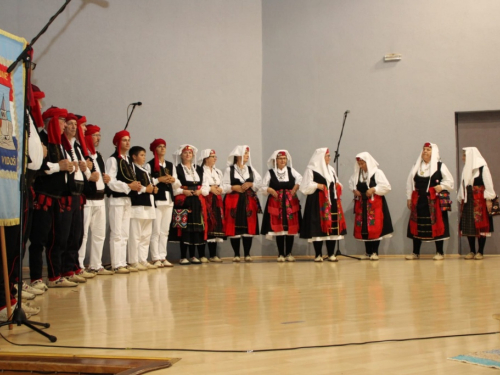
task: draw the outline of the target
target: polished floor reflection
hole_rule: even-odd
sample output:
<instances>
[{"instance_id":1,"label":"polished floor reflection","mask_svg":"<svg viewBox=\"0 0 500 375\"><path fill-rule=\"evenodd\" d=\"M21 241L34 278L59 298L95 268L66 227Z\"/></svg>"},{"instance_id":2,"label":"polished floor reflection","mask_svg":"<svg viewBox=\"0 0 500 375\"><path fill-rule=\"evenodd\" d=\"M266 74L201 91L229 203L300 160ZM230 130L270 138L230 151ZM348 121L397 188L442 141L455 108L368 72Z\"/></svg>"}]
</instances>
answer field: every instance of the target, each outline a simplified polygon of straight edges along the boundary
<instances>
[{"instance_id":1,"label":"polished floor reflection","mask_svg":"<svg viewBox=\"0 0 500 375\"><path fill-rule=\"evenodd\" d=\"M194 373L241 374L263 373L360 374L369 373L400 374L443 373L467 374L493 371L451 361L447 357L500 347L500 335L474 336L325 348L317 348L259 353L223 353L181 352L174 349L235 350L245 351L340 344L397 339L466 334L500 331L500 322L491 318L492 313L500 313L500 257L487 257L482 261L466 261L456 258L438 262L427 259L408 261L398 258L383 258L378 262L343 259L338 263L299 261L295 263L278 263L273 261L233 264L227 261L222 264L179 266L128 275L100 276L75 289L53 289L34 301L43 308L37 319L51 323L50 333L59 337L56 345L119 348L136 348L129 351L17 347L2 343L2 350L12 352L104 354L158 357L165 356L184 358L164 373L190 374ZM2 333L16 343L49 344L44 338L24 328L15 327L12 332L2 327ZM142 351L137 348L160 349L156 351Z\"/></svg>"}]
</instances>

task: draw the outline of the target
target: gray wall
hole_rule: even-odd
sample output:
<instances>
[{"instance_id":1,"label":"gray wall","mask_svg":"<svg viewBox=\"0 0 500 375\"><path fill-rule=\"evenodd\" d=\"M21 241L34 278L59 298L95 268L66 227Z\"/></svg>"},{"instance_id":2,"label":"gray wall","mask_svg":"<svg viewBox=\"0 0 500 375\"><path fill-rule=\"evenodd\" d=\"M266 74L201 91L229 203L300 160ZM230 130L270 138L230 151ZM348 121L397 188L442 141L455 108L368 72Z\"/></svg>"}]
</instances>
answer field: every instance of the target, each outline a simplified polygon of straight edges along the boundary
<instances>
[{"instance_id":1,"label":"gray wall","mask_svg":"<svg viewBox=\"0 0 500 375\"><path fill-rule=\"evenodd\" d=\"M406 207L405 184L409 171L425 141L437 142L443 160L455 176L456 171L455 112L496 109L500 107L499 41L500 29L500 2L493 0L470 1L391 0L320 1L316 0L263 0L263 96L262 100L263 160L278 147L288 148L294 158L294 167L302 174L314 149L321 147L336 149L344 111L350 110L340 151L339 179L346 185L353 170L355 154L364 151L370 152L379 163L392 185L393 190L387 197L395 229L395 236L381 245L381 254L400 254L411 251L411 242L405 237L409 213ZM363 245L352 238L353 220L351 194L346 192L343 199L349 234L341 247L349 253L363 253ZM450 219L452 238L445 246L446 253L457 253L457 205ZM383 63L383 55L394 52L403 54L402 62ZM422 252L434 253L434 245L423 245ZM301 252L307 251L303 243Z\"/></svg>"},{"instance_id":2,"label":"gray wall","mask_svg":"<svg viewBox=\"0 0 500 375\"><path fill-rule=\"evenodd\" d=\"M136 110L130 126L134 144L148 145L154 137L167 138L169 153L180 144L189 142L200 148L215 148L220 155L219 168L234 145L244 143L252 145L252 160L263 174L265 161L273 150L286 147L293 154L295 168L302 173L314 148L326 146L335 150L344 111L350 109L341 149L340 178L345 185L352 171L355 153L368 150L379 162L394 187L388 198L396 231L395 237L381 245L381 254L400 254L409 251L410 243L405 237L408 214L404 189L407 174L423 143L428 140L439 144L443 160L455 174L455 145L454 112L499 109L500 22L500 3L496 0L419 0L333 0L329 1L307 0L117 0L88 2L75 0L35 46L37 67L34 80L47 94L46 107L54 104L82 114L103 128L103 154L112 152L110 137L126 123L126 104L140 100L145 104ZM31 39L63 2L58 0L3 0L0 27L12 33ZM364 248L349 235L341 247L349 253L361 253ZM451 217L453 239L444 247L448 253L456 252L456 206ZM352 206L350 194L346 193L343 200L350 234L352 230ZM404 60L396 63L383 63L383 54L401 52ZM262 254L275 254L274 245L265 240ZM312 252L301 240L298 253ZM433 253L433 246L424 246L423 251ZM231 253L225 243L223 256ZM254 254L262 253L258 242Z\"/></svg>"}]
</instances>

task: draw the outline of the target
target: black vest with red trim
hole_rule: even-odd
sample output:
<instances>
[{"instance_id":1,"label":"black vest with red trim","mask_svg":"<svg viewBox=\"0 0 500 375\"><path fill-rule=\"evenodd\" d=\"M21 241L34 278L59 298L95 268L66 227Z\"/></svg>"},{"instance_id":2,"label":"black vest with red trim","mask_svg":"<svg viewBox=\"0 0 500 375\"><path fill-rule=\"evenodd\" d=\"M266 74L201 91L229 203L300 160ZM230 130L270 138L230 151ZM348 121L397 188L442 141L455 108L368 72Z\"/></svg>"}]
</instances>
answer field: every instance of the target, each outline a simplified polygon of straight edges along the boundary
<instances>
[{"instance_id":1,"label":"black vest with red trim","mask_svg":"<svg viewBox=\"0 0 500 375\"><path fill-rule=\"evenodd\" d=\"M165 160L165 167L160 165L160 171L156 173L154 169L155 165L155 160L153 159L148 162L150 166L152 178L157 178L168 175L172 175L173 167L172 163ZM166 192L169 192L172 200L174 196L173 191L172 184L157 183L158 193L154 195L155 201L166 201Z\"/></svg>"}]
</instances>

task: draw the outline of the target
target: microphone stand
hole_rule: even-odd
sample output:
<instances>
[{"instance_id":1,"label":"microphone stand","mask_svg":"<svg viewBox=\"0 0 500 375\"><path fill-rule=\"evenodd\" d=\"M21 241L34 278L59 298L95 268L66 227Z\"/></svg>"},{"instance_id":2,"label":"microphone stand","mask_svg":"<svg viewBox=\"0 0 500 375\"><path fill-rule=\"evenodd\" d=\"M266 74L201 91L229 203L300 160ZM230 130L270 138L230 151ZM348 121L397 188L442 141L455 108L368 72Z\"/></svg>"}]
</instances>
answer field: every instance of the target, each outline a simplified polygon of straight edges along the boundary
<instances>
[{"instance_id":1,"label":"microphone stand","mask_svg":"<svg viewBox=\"0 0 500 375\"><path fill-rule=\"evenodd\" d=\"M137 103L133 103L132 105L133 107L132 106L132 111L131 111L129 116L128 114L127 122L125 126L124 130L126 130L129 124L129 122L131 118L136 106L138 105ZM127 111L128 113L128 110Z\"/></svg>"},{"instance_id":2,"label":"microphone stand","mask_svg":"<svg viewBox=\"0 0 500 375\"><path fill-rule=\"evenodd\" d=\"M351 112L349 110L345 111L344 116L341 132L338 143L337 148L335 152L334 163L336 164L336 168L337 174L339 171L339 155L340 157L339 150L342 137L347 117L347 115ZM354 259L361 260L359 257L352 256L344 254L341 253L340 248L340 243L336 250L335 257L342 256Z\"/></svg>"},{"instance_id":3,"label":"microphone stand","mask_svg":"<svg viewBox=\"0 0 500 375\"><path fill-rule=\"evenodd\" d=\"M21 166L20 185L20 235L19 258L19 270L17 290L18 296L18 301L12 317L7 321L0 324L0 327L15 324L18 326L24 325L47 338L52 342L56 342L58 338L43 331L36 326L47 328L51 327L49 323L34 322L27 319L26 314L22 308L23 264L23 257L25 245L24 236L25 228L23 228L25 222L24 217L24 210L27 204L26 167L26 162L28 155L27 145L28 141L30 124L29 119L30 114L28 109L29 105L28 101L30 98L28 94L31 89L30 84L31 71L32 67L31 56L32 47L41 35L45 33L50 25L72 0L66 0L62 7L53 15L44 27L32 40L25 48L13 63L8 67L7 72L11 73L22 60L25 71L25 82L24 121L22 127L23 141L21 145L22 167Z\"/></svg>"}]
</instances>

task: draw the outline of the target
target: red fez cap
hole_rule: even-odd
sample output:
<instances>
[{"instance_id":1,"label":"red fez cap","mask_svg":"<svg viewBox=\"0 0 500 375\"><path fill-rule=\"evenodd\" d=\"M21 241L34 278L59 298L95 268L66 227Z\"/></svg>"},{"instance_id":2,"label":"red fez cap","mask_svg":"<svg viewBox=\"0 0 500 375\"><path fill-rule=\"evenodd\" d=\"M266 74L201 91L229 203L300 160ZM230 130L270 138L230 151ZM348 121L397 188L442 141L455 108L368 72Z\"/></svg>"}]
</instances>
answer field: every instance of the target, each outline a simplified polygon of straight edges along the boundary
<instances>
[{"instance_id":1,"label":"red fez cap","mask_svg":"<svg viewBox=\"0 0 500 375\"><path fill-rule=\"evenodd\" d=\"M49 118L57 117L57 118L61 117L66 118L67 114L68 116L68 111L65 109L52 106L44 112L42 116L43 120L45 120Z\"/></svg>"},{"instance_id":2,"label":"red fez cap","mask_svg":"<svg viewBox=\"0 0 500 375\"><path fill-rule=\"evenodd\" d=\"M193 150L191 146L189 145L188 145L184 147L182 151L183 152L189 150L193 151L191 150Z\"/></svg>"},{"instance_id":3,"label":"red fez cap","mask_svg":"<svg viewBox=\"0 0 500 375\"><path fill-rule=\"evenodd\" d=\"M359 161L363 161L363 159L359 157L356 157L356 160Z\"/></svg>"},{"instance_id":4,"label":"red fez cap","mask_svg":"<svg viewBox=\"0 0 500 375\"><path fill-rule=\"evenodd\" d=\"M250 152L250 148L248 147L247 146L245 151L247 152Z\"/></svg>"},{"instance_id":5,"label":"red fez cap","mask_svg":"<svg viewBox=\"0 0 500 375\"><path fill-rule=\"evenodd\" d=\"M285 151L280 151L277 153L277 157L284 157L282 156L286 157L287 156Z\"/></svg>"},{"instance_id":6,"label":"red fez cap","mask_svg":"<svg viewBox=\"0 0 500 375\"><path fill-rule=\"evenodd\" d=\"M428 143L425 143L423 147L431 147L432 149L432 147L431 143L427 142Z\"/></svg>"},{"instance_id":7,"label":"red fez cap","mask_svg":"<svg viewBox=\"0 0 500 375\"><path fill-rule=\"evenodd\" d=\"M45 98L45 93L39 89L39 87L33 84L30 86L32 87L33 95L34 99L40 100L39 99Z\"/></svg>"},{"instance_id":8,"label":"red fez cap","mask_svg":"<svg viewBox=\"0 0 500 375\"><path fill-rule=\"evenodd\" d=\"M83 124L87 122L87 120L85 116L77 115L76 114L77 120L77 125L79 125Z\"/></svg>"},{"instance_id":9,"label":"red fez cap","mask_svg":"<svg viewBox=\"0 0 500 375\"><path fill-rule=\"evenodd\" d=\"M115 147L118 147L123 137L124 138L126 136L130 137L130 133L128 131L124 130L117 132L113 138L113 143Z\"/></svg>"},{"instance_id":10,"label":"red fez cap","mask_svg":"<svg viewBox=\"0 0 500 375\"><path fill-rule=\"evenodd\" d=\"M68 114L65 119L66 121L67 122L73 120L77 121L78 119L75 114L71 113L68 113Z\"/></svg>"},{"instance_id":11,"label":"red fez cap","mask_svg":"<svg viewBox=\"0 0 500 375\"><path fill-rule=\"evenodd\" d=\"M330 154L330 152L328 148L325 153L325 155L328 154Z\"/></svg>"},{"instance_id":12,"label":"red fez cap","mask_svg":"<svg viewBox=\"0 0 500 375\"><path fill-rule=\"evenodd\" d=\"M160 145L165 145L166 147L166 141L162 139L155 139L150 145L150 150L151 152L155 152L156 148Z\"/></svg>"},{"instance_id":13,"label":"red fez cap","mask_svg":"<svg viewBox=\"0 0 500 375\"><path fill-rule=\"evenodd\" d=\"M155 160L154 170L155 172L159 172L160 170L159 159L156 149L159 145L165 145L166 147L166 141L162 139L155 139L150 145L150 151L152 151L154 155L154 162Z\"/></svg>"},{"instance_id":14,"label":"red fez cap","mask_svg":"<svg viewBox=\"0 0 500 375\"><path fill-rule=\"evenodd\" d=\"M100 127L96 125L88 124L86 127L86 131L85 136L90 136L96 133L99 133L101 129L100 128Z\"/></svg>"},{"instance_id":15,"label":"red fez cap","mask_svg":"<svg viewBox=\"0 0 500 375\"><path fill-rule=\"evenodd\" d=\"M214 151L213 148L210 152L211 157L212 155L216 155L215 149Z\"/></svg>"},{"instance_id":16,"label":"red fez cap","mask_svg":"<svg viewBox=\"0 0 500 375\"><path fill-rule=\"evenodd\" d=\"M31 92L32 94L29 100L30 111L36 126L41 129L44 126L42 116L41 109L39 103L36 101L45 97L45 95L37 86L32 84L31 87Z\"/></svg>"},{"instance_id":17,"label":"red fez cap","mask_svg":"<svg viewBox=\"0 0 500 375\"><path fill-rule=\"evenodd\" d=\"M66 118L68 114L67 109L58 108L53 106L45 111L42 116L43 120L51 118L50 122L49 122L47 131L48 133L49 143L60 145L61 143L61 133L59 123L59 118Z\"/></svg>"}]
</instances>

